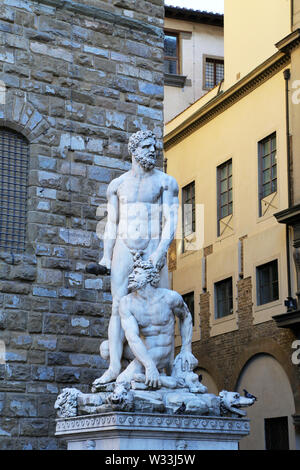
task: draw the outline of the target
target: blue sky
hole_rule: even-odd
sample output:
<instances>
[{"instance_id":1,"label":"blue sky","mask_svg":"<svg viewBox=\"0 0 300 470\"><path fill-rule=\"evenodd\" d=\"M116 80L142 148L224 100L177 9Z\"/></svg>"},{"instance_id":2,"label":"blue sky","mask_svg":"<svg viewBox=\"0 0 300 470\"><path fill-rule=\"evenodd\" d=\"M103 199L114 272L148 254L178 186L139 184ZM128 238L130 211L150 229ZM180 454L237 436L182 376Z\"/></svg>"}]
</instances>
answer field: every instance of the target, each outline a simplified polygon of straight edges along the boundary
<instances>
[{"instance_id":1,"label":"blue sky","mask_svg":"<svg viewBox=\"0 0 300 470\"><path fill-rule=\"evenodd\" d=\"M209 11L217 13L224 13L224 0L165 0L165 4L168 5L176 6L186 8L197 10Z\"/></svg>"}]
</instances>

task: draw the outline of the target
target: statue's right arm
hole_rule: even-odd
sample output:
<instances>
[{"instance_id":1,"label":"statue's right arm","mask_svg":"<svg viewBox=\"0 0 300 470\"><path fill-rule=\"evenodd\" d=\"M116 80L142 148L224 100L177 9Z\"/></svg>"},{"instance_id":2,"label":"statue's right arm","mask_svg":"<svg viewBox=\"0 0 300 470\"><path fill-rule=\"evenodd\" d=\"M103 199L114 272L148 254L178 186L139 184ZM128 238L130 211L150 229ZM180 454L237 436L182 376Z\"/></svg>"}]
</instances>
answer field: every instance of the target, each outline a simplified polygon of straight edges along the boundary
<instances>
[{"instance_id":1,"label":"statue's right arm","mask_svg":"<svg viewBox=\"0 0 300 470\"><path fill-rule=\"evenodd\" d=\"M113 254L113 250L115 245L117 234L119 218L119 203L117 191L118 187L118 182L116 178L109 185L107 191L107 198L108 202L107 207L107 222L105 227L104 240L104 250L102 259L99 262L100 265L106 266L107 270L111 268L111 263Z\"/></svg>"}]
</instances>

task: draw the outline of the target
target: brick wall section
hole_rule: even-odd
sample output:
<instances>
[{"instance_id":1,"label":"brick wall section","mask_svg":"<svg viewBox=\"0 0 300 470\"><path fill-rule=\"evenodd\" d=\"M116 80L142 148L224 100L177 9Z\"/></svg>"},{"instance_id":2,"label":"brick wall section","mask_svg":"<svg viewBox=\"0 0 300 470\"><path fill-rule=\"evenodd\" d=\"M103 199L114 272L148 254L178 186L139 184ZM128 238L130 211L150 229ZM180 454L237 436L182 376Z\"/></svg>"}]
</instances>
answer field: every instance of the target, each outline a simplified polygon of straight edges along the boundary
<instances>
[{"instance_id":1,"label":"brick wall section","mask_svg":"<svg viewBox=\"0 0 300 470\"><path fill-rule=\"evenodd\" d=\"M209 339L210 335L210 294L207 292L200 294L200 322L201 340L205 340Z\"/></svg>"},{"instance_id":2,"label":"brick wall section","mask_svg":"<svg viewBox=\"0 0 300 470\"><path fill-rule=\"evenodd\" d=\"M272 355L282 366L289 378L293 391L295 400L296 414L300 414L300 366L293 365L291 359L293 341L298 338L292 330L278 328L273 320L259 324L253 326L252 285L252 280L250 276L249 278L238 281L238 330L214 337L209 337L208 333L209 329L210 305L210 293L202 294L200 299L201 331L201 340L193 344L193 352L199 360L199 367L206 369L215 381L219 390L225 389L234 390L241 372L249 359L257 354L263 353Z\"/></svg>"},{"instance_id":3,"label":"brick wall section","mask_svg":"<svg viewBox=\"0 0 300 470\"><path fill-rule=\"evenodd\" d=\"M6 365L0 365L0 449L54 449L64 445L54 440L54 400L63 387L76 386L87 393L93 380L102 374L107 365L99 356L100 341L106 337L111 307L110 283L108 278L94 278L84 272L86 263L101 258L102 244L95 232L99 217L95 216L98 205L105 202L108 182L129 168L127 145L129 135L141 128L150 128L156 133L162 149L163 97L163 0L134 2L130 0L79 2L86 4L86 10L78 7L77 2L50 0L34 2L30 0L3 0L0 7L0 79L5 82L7 89L5 105L0 105L0 124L17 130L28 138L30 145L30 166L26 252L13 256L3 250L0 254L0 338L6 345Z\"/></svg>"},{"instance_id":4,"label":"brick wall section","mask_svg":"<svg viewBox=\"0 0 300 470\"><path fill-rule=\"evenodd\" d=\"M252 299L252 286L251 277L237 281L238 305L238 325L240 330L244 330L252 327L253 322L252 307L253 304Z\"/></svg>"}]
</instances>

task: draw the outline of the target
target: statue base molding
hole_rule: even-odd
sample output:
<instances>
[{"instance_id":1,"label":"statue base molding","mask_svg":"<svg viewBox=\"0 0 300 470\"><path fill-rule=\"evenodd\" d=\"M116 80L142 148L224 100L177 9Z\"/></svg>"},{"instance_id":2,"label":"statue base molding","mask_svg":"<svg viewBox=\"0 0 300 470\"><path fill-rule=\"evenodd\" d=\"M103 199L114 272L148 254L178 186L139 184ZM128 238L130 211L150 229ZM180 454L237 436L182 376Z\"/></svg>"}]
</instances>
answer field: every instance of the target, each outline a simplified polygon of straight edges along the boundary
<instances>
[{"instance_id":1,"label":"statue base molding","mask_svg":"<svg viewBox=\"0 0 300 470\"><path fill-rule=\"evenodd\" d=\"M56 436L67 441L67 450L101 450L105 451L116 450L162 450L166 451L175 450L238 450L239 441L250 433L249 419L244 418L180 415L164 415L157 413L109 412L99 414L80 416L68 418L60 418L56 420Z\"/></svg>"}]
</instances>

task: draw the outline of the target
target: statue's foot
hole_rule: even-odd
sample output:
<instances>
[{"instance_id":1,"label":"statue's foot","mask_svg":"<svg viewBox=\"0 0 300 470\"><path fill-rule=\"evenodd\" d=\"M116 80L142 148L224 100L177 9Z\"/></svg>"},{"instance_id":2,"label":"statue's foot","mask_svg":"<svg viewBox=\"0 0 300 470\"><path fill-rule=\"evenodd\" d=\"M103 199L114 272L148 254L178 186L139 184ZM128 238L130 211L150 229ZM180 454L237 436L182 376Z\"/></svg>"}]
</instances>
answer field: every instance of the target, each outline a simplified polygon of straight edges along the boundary
<instances>
[{"instance_id":1,"label":"statue's foot","mask_svg":"<svg viewBox=\"0 0 300 470\"><path fill-rule=\"evenodd\" d=\"M119 370L109 368L100 378L96 379L93 383L93 388L95 388L98 386L102 385L115 381L119 375Z\"/></svg>"}]
</instances>

